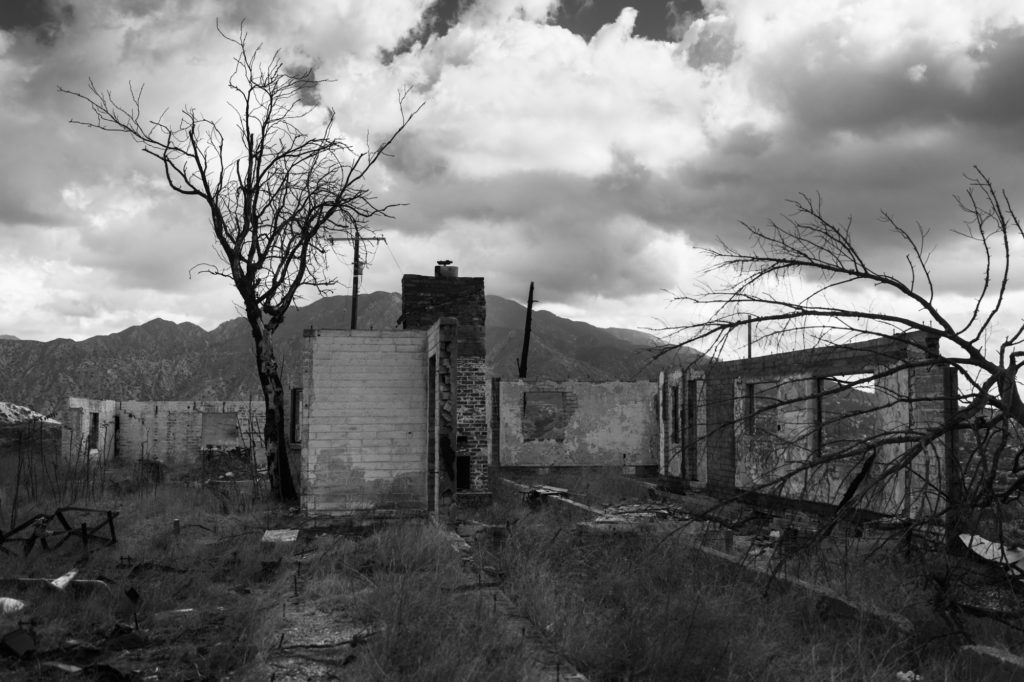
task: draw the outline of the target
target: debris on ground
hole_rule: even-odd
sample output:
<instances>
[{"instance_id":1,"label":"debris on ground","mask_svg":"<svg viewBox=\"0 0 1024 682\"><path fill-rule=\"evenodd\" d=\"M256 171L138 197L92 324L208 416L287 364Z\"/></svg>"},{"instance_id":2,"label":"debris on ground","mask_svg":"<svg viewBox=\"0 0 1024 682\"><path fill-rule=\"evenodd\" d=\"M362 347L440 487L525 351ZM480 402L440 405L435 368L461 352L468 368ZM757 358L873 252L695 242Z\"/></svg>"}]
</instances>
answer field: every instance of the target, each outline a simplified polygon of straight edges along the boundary
<instances>
[{"instance_id":1,"label":"debris on ground","mask_svg":"<svg viewBox=\"0 0 1024 682\"><path fill-rule=\"evenodd\" d=\"M0 636L0 651L20 659L35 652L37 648L37 639L35 633L31 630L23 627L19 627Z\"/></svg>"},{"instance_id":2,"label":"debris on ground","mask_svg":"<svg viewBox=\"0 0 1024 682\"><path fill-rule=\"evenodd\" d=\"M271 543L290 543L298 541L299 529L267 529L264 533L261 539L262 542Z\"/></svg>"},{"instance_id":3,"label":"debris on ground","mask_svg":"<svg viewBox=\"0 0 1024 682\"><path fill-rule=\"evenodd\" d=\"M13 615L22 611L26 606L25 602L21 600L9 597L0 597L0 613L7 615Z\"/></svg>"},{"instance_id":4,"label":"debris on ground","mask_svg":"<svg viewBox=\"0 0 1024 682\"><path fill-rule=\"evenodd\" d=\"M1013 574L1019 576L1024 576L1024 549L1009 547L1001 543L988 540L978 535L964 533L958 536L962 543L976 555L986 560L1000 565Z\"/></svg>"}]
</instances>

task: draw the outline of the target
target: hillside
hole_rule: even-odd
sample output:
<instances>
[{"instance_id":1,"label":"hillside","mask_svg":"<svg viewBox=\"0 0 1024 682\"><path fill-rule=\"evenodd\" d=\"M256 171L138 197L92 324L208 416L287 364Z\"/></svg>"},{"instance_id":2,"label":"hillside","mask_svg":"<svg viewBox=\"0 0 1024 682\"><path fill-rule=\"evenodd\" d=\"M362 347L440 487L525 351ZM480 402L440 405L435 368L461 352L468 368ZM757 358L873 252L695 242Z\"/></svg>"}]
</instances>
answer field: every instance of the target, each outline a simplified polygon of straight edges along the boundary
<instances>
[{"instance_id":1,"label":"hillside","mask_svg":"<svg viewBox=\"0 0 1024 682\"><path fill-rule=\"evenodd\" d=\"M45 413L62 405L67 396L147 400L246 399L259 394L252 360L251 339L245 320L236 317L208 332L191 323L174 323L159 319L112 334L76 342L65 338L46 342L0 339L0 400L28 406ZM601 329L588 324L564 319L549 312L537 311L534 316L529 365L529 378L602 380L656 378L659 368L694 358L695 351L683 349L652 363L651 338L639 332ZM296 383L292 375L299 366L302 331L307 328L348 328L349 296L328 297L291 311L275 337L286 385ZM494 374L508 379L517 376L517 361L521 352L525 307L497 296L487 296L487 356ZM394 329L402 310L399 294L377 292L360 297L360 329Z\"/></svg>"}]
</instances>

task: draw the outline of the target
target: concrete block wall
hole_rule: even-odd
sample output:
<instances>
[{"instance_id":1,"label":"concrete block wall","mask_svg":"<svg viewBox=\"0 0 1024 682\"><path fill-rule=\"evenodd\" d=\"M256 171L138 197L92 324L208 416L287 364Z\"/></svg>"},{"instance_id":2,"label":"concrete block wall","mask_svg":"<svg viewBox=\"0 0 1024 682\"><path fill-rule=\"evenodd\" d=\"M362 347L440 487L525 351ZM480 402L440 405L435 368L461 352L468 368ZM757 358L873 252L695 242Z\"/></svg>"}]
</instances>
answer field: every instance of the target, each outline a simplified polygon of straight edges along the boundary
<instances>
[{"instance_id":1,"label":"concrete block wall","mask_svg":"<svg viewBox=\"0 0 1024 682\"><path fill-rule=\"evenodd\" d=\"M308 330L304 337L303 408L301 484L301 505L308 514L323 514L378 510L426 510L427 376L426 331L368 331Z\"/></svg>"},{"instance_id":2,"label":"concrete block wall","mask_svg":"<svg viewBox=\"0 0 1024 682\"><path fill-rule=\"evenodd\" d=\"M498 439L502 466L556 467L561 466L626 466L654 468L659 464L657 403L658 384L654 382L605 382L505 380L498 385ZM563 440L526 440L523 431L525 396L531 392L555 392L565 394L566 420Z\"/></svg>"}]
</instances>

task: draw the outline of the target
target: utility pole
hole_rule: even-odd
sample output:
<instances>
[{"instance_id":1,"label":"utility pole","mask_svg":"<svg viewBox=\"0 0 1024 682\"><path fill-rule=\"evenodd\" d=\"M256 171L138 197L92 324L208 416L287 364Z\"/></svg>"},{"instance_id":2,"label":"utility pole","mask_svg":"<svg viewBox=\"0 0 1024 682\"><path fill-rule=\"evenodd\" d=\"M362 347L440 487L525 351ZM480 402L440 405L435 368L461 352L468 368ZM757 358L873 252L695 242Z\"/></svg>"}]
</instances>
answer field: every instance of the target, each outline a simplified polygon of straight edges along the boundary
<instances>
[{"instance_id":1,"label":"utility pole","mask_svg":"<svg viewBox=\"0 0 1024 682\"><path fill-rule=\"evenodd\" d=\"M353 245L354 256L353 257L353 270L351 304L350 329L353 330L357 329L359 278L361 277L364 264L361 255L361 242L368 241L380 242L386 240L384 236L361 237L358 225L354 226L353 236L341 238L329 238L332 244L337 241L351 241Z\"/></svg>"},{"instance_id":2,"label":"utility pole","mask_svg":"<svg viewBox=\"0 0 1024 682\"><path fill-rule=\"evenodd\" d=\"M524 338L521 358L518 364L519 374L519 378L526 379L530 338L531 334L532 318L532 310L534 302L534 282L531 281L529 289L528 300L525 323Z\"/></svg>"}]
</instances>

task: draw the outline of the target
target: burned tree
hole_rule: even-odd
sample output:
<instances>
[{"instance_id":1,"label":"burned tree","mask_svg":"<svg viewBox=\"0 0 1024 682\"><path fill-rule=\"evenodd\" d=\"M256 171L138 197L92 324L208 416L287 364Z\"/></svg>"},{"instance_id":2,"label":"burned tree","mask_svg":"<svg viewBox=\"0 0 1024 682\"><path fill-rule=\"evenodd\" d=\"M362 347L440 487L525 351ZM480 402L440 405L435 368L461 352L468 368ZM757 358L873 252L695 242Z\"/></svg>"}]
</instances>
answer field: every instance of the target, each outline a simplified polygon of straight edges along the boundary
<instances>
[{"instance_id":1,"label":"burned tree","mask_svg":"<svg viewBox=\"0 0 1024 682\"><path fill-rule=\"evenodd\" d=\"M777 385L760 384L755 371L710 399L730 402L730 436L755 464L768 463L745 485L772 493L803 477L802 491L822 491L814 472L842 463L841 485L834 485L826 500L840 512L869 504L873 496L918 485L930 488L928 508L887 509L931 526L983 522L992 534L1002 534L1005 509L1016 502L1024 486L1024 406L1017 386L1024 352L1024 325L1008 301L1013 291L1012 261L1024 242L1024 233L1007 195L977 168L967 178L966 192L955 199L964 219L958 238L978 249L978 286L967 307L944 308L929 262L931 247L926 229L907 230L884 211L881 220L906 251L902 269L880 267L860 248L850 220L838 224L825 215L820 197L803 196L791 202L792 213L763 227L744 224L750 241L743 248L722 243L708 250L713 262L705 281L718 282L682 299L709 312L704 321L681 328L682 343L709 347L713 356L725 356L734 336L744 337L752 324L759 342L787 350L814 347L824 352L860 354L855 375L831 377L810 368ZM912 378L939 369L955 395L916 394ZM940 485L929 479L928 462L936 451L943 453L948 471ZM890 294L890 308L861 307L865 290ZM800 411L813 417L797 425L778 416ZM934 410L931 420L907 418L923 405ZM776 452L787 449L801 456L775 457ZM700 372L714 372L714 361Z\"/></svg>"},{"instance_id":2,"label":"burned tree","mask_svg":"<svg viewBox=\"0 0 1024 682\"><path fill-rule=\"evenodd\" d=\"M251 46L243 26L236 37L220 34L238 48L233 71L228 80L229 102L237 118L231 131L191 107L183 110L177 123L145 119L141 108L142 89L131 88L130 102L123 104L91 82L87 93L62 90L88 103L96 119L90 121L72 121L92 128L125 134L162 165L170 189L206 203L220 263L198 265L198 270L229 279L238 291L254 342L256 367L266 406L265 437L271 486L281 499L295 499L296 493L289 467L285 426L284 391L273 338L288 310L303 290L327 293L337 281L326 272L332 238L346 237L358 229L367 230L370 219L387 215L395 205L382 205L366 185L367 173L379 162L416 112L403 109L404 95L399 95L400 125L380 142L367 142L361 151L333 133L334 111L328 111L326 123L311 134L306 118L315 109L303 103L303 96L320 84L311 69L297 70L286 65L279 52L265 54L260 45Z\"/></svg>"}]
</instances>

